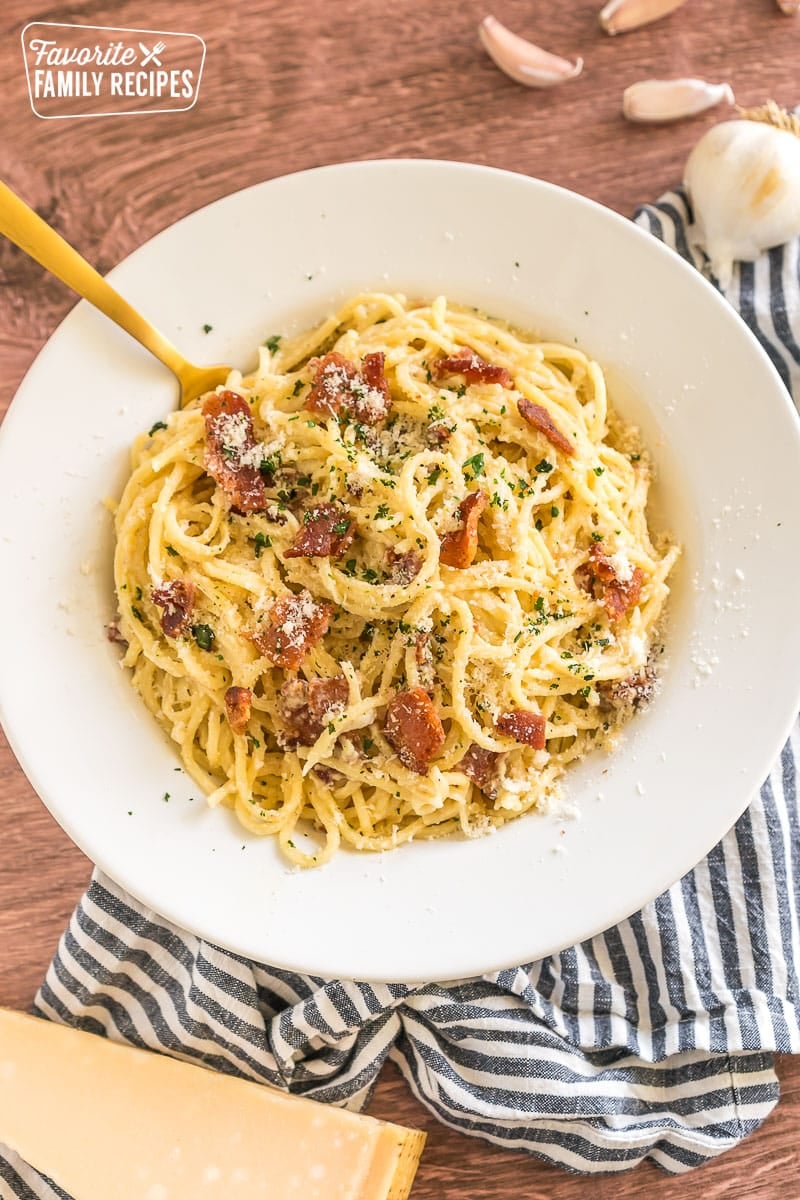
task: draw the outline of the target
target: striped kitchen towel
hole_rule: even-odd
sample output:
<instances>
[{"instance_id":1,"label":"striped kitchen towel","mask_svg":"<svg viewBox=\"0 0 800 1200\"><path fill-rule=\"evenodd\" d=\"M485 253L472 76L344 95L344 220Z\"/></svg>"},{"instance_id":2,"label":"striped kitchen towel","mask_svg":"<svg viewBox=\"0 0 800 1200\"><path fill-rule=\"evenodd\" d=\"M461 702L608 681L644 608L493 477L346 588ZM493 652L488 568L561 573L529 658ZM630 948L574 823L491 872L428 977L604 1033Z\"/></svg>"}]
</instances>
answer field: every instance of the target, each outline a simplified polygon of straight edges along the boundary
<instances>
[{"instance_id":1,"label":"striped kitchen towel","mask_svg":"<svg viewBox=\"0 0 800 1200\"><path fill-rule=\"evenodd\" d=\"M623 1171L647 1157L674 1174L698 1166L735 1144L759 1126L779 1099L772 1054L800 1051L798 968L800 964L800 827L796 792L800 731L797 727L760 792L734 828L699 866L642 911L602 935L540 962L448 984L378 985L320 979L245 960L169 925L97 874L69 924L34 1005L41 1016L337 1104L361 1109L385 1060L396 1063L416 1097L446 1125L503 1146L529 1150L573 1171ZM738 267L726 296L750 325L789 388L800 397L800 291L797 242ZM636 220L703 270L704 256L687 243L690 215L684 195L674 192L636 214ZM11 1154L0 1155L0 1196L47 1200L64 1194Z\"/></svg>"}]
</instances>

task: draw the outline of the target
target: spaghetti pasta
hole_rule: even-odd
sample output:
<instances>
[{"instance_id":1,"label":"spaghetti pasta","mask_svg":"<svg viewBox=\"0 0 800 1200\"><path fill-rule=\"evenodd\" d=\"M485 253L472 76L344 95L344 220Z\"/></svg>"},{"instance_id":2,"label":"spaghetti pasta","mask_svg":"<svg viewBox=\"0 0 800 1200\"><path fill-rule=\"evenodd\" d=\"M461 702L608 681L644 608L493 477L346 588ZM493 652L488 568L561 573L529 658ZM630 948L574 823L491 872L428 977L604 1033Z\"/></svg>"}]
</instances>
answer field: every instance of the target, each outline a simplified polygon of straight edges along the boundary
<instances>
[{"instance_id":1,"label":"spaghetti pasta","mask_svg":"<svg viewBox=\"0 0 800 1200\"><path fill-rule=\"evenodd\" d=\"M358 296L313 331L291 339L270 339L252 376L233 372L225 388L171 415L133 445L131 475L116 511L115 579L124 665L148 708L177 743L186 770L217 804L229 805L252 833L275 835L288 858L302 867L324 863L340 847L381 850L421 837L482 833L546 804L567 764L609 739L652 688L656 633L678 549L668 538L650 539L646 510L651 467L635 436L609 409L602 371L575 347L536 341L472 310L371 292Z\"/></svg>"}]
</instances>

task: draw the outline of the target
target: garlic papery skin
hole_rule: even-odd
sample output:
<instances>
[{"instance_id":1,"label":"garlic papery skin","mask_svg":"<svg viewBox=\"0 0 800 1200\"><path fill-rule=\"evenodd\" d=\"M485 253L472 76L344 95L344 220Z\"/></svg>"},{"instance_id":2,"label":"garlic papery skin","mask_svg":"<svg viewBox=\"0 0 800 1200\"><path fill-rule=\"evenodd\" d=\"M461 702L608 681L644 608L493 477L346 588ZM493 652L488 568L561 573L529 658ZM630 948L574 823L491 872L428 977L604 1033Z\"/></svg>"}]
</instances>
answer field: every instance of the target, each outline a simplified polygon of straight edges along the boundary
<instances>
[{"instance_id":1,"label":"garlic papery skin","mask_svg":"<svg viewBox=\"0 0 800 1200\"><path fill-rule=\"evenodd\" d=\"M726 288L731 281L734 260L752 261L768 248L785 243L800 234L800 139L794 134L759 121L734 120L715 125L703 135L689 156L684 173L684 181L694 213L693 240L704 248L721 288Z\"/></svg>"},{"instance_id":2,"label":"garlic papery skin","mask_svg":"<svg viewBox=\"0 0 800 1200\"><path fill-rule=\"evenodd\" d=\"M599 14L599 22L604 31L610 35L614 35L627 32L663 18L684 4L687 0L610 0Z\"/></svg>"},{"instance_id":3,"label":"garlic papery skin","mask_svg":"<svg viewBox=\"0 0 800 1200\"><path fill-rule=\"evenodd\" d=\"M629 121L647 123L659 123L675 121L693 116L724 101L732 105L736 100L729 84L712 84L698 78L680 78L668 80L647 80L631 84L623 94L623 114Z\"/></svg>"},{"instance_id":4,"label":"garlic papery skin","mask_svg":"<svg viewBox=\"0 0 800 1200\"><path fill-rule=\"evenodd\" d=\"M495 63L504 73L517 82L530 87L547 87L562 83L579 75L583 67L583 58L578 58L573 62L550 53L514 34L492 16L486 16L479 26L479 35L484 48Z\"/></svg>"},{"instance_id":5,"label":"garlic papery skin","mask_svg":"<svg viewBox=\"0 0 800 1200\"><path fill-rule=\"evenodd\" d=\"M796 15L800 9L800 0L777 0L778 7L785 15Z\"/></svg>"}]
</instances>

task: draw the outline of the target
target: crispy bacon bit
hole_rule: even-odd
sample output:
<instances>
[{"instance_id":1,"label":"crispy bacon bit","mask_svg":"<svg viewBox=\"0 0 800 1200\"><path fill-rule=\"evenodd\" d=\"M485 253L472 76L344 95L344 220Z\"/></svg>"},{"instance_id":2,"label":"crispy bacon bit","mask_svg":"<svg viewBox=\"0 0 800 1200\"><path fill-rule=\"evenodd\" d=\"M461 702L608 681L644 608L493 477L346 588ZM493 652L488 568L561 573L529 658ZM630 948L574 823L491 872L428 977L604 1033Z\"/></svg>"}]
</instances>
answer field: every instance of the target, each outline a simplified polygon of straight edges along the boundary
<instances>
[{"instance_id":1,"label":"crispy bacon bit","mask_svg":"<svg viewBox=\"0 0 800 1200\"><path fill-rule=\"evenodd\" d=\"M366 354L362 361L362 375L368 391L364 397L357 394L354 406L354 414L357 420L366 424L374 424L386 417L391 407L391 397L388 381L385 375L385 356L382 351ZM379 398L382 397L382 412Z\"/></svg>"},{"instance_id":2,"label":"crispy bacon bit","mask_svg":"<svg viewBox=\"0 0 800 1200\"><path fill-rule=\"evenodd\" d=\"M275 600L269 612L267 626L246 635L253 643L261 654L268 658L274 665L289 670L297 670L308 651L320 641L328 629L333 608L329 602L316 602L308 591L304 591L297 595L290 593Z\"/></svg>"},{"instance_id":3,"label":"crispy bacon bit","mask_svg":"<svg viewBox=\"0 0 800 1200\"><path fill-rule=\"evenodd\" d=\"M658 687L658 680L655 670L649 665L644 667L638 672L622 680L608 681L598 684L597 689L601 698L601 708L643 708L653 699Z\"/></svg>"},{"instance_id":4,"label":"crispy bacon bit","mask_svg":"<svg viewBox=\"0 0 800 1200\"><path fill-rule=\"evenodd\" d=\"M281 688L278 695L278 713L287 730L278 734L280 744L286 747L297 745L313 745L322 733L330 719L342 711L349 697L349 688L346 678L342 675L326 679L319 678L308 681L300 679L288 680Z\"/></svg>"},{"instance_id":5,"label":"crispy bacon bit","mask_svg":"<svg viewBox=\"0 0 800 1200\"><path fill-rule=\"evenodd\" d=\"M311 360L316 369L313 385L305 401L304 409L326 416L336 416L343 411L363 424L375 425L387 416L391 406L391 397L384 369L385 356L381 351L365 355L360 369L337 351L331 351L321 359Z\"/></svg>"},{"instance_id":6,"label":"crispy bacon bit","mask_svg":"<svg viewBox=\"0 0 800 1200\"><path fill-rule=\"evenodd\" d=\"M151 595L153 603L164 610L161 619L161 627L166 636L176 638L185 632L189 627L195 599L195 585L186 579L163 583L152 590Z\"/></svg>"},{"instance_id":7,"label":"crispy bacon bit","mask_svg":"<svg viewBox=\"0 0 800 1200\"><path fill-rule=\"evenodd\" d=\"M489 800L495 800L498 794L497 781L500 754L473 743L455 768L465 774Z\"/></svg>"},{"instance_id":8,"label":"crispy bacon bit","mask_svg":"<svg viewBox=\"0 0 800 1200\"><path fill-rule=\"evenodd\" d=\"M501 714L496 723L498 731L513 738L518 742L529 745L538 750L544 749L546 742L545 734L546 728L546 718L542 715L525 709L517 709L510 712Z\"/></svg>"},{"instance_id":9,"label":"crispy bacon bit","mask_svg":"<svg viewBox=\"0 0 800 1200\"><path fill-rule=\"evenodd\" d=\"M285 558L338 557L346 551L354 539L356 532L355 522L349 515L348 510L339 504L325 502L305 511L303 518L303 523L292 544L285 552Z\"/></svg>"},{"instance_id":10,"label":"crispy bacon bit","mask_svg":"<svg viewBox=\"0 0 800 1200\"><path fill-rule=\"evenodd\" d=\"M505 387L513 387L513 380L507 369L489 363L468 347L460 347L456 355L436 360L433 365L433 375L437 379L451 375L460 375L469 383L497 383Z\"/></svg>"},{"instance_id":11,"label":"crispy bacon bit","mask_svg":"<svg viewBox=\"0 0 800 1200\"><path fill-rule=\"evenodd\" d=\"M448 442L453 433L454 427L449 426L441 419L429 424L426 431L426 440L429 445L434 448L440 448Z\"/></svg>"},{"instance_id":12,"label":"crispy bacon bit","mask_svg":"<svg viewBox=\"0 0 800 1200\"><path fill-rule=\"evenodd\" d=\"M562 433L553 420L546 408L522 396L517 402L519 412L525 421L541 433L556 448L568 455L575 455L575 447L568 437Z\"/></svg>"},{"instance_id":13,"label":"crispy bacon bit","mask_svg":"<svg viewBox=\"0 0 800 1200\"><path fill-rule=\"evenodd\" d=\"M203 406L206 430L205 469L229 497L233 510L242 513L262 512L266 506L265 484L260 473L261 449L255 437L252 415L249 404L235 392L225 391L208 397Z\"/></svg>"},{"instance_id":14,"label":"crispy bacon bit","mask_svg":"<svg viewBox=\"0 0 800 1200\"><path fill-rule=\"evenodd\" d=\"M115 621L109 623L105 628L106 636L109 642L126 647L129 645L127 641L122 635L118 623Z\"/></svg>"},{"instance_id":15,"label":"crispy bacon bit","mask_svg":"<svg viewBox=\"0 0 800 1200\"><path fill-rule=\"evenodd\" d=\"M249 688L238 686L232 686L226 690L224 698L227 718L232 731L236 734L243 734L246 730L251 715L252 699L252 694Z\"/></svg>"},{"instance_id":16,"label":"crispy bacon bit","mask_svg":"<svg viewBox=\"0 0 800 1200\"><path fill-rule=\"evenodd\" d=\"M442 535L439 557L440 563L456 568L467 568L473 563L478 547L478 521L488 502L488 495L480 489L469 493L459 505L457 514L460 524L458 528Z\"/></svg>"},{"instance_id":17,"label":"crispy bacon bit","mask_svg":"<svg viewBox=\"0 0 800 1200\"><path fill-rule=\"evenodd\" d=\"M425 690L419 686L395 695L388 705L384 727L384 735L397 752L400 761L406 768L419 774L426 774L429 761L441 750L445 740L444 728L433 702Z\"/></svg>"},{"instance_id":18,"label":"crispy bacon bit","mask_svg":"<svg viewBox=\"0 0 800 1200\"><path fill-rule=\"evenodd\" d=\"M335 786L347 777L343 773L334 768L323 765L318 765L312 768L311 774L320 780L325 786L330 787Z\"/></svg>"},{"instance_id":19,"label":"crispy bacon bit","mask_svg":"<svg viewBox=\"0 0 800 1200\"><path fill-rule=\"evenodd\" d=\"M612 558L608 556L599 543L595 542L590 548L588 565L592 575L592 593L596 599L601 600L610 619L616 621L639 602L645 575L638 566L630 570L629 578L620 578Z\"/></svg>"},{"instance_id":20,"label":"crispy bacon bit","mask_svg":"<svg viewBox=\"0 0 800 1200\"><path fill-rule=\"evenodd\" d=\"M408 586L418 574L422 566L422 557L416 550L412 549L405 552L399 553L393 548L389 548L386 558L389 565L388 583L398 586Z\"/></svg>"}]
</instances>

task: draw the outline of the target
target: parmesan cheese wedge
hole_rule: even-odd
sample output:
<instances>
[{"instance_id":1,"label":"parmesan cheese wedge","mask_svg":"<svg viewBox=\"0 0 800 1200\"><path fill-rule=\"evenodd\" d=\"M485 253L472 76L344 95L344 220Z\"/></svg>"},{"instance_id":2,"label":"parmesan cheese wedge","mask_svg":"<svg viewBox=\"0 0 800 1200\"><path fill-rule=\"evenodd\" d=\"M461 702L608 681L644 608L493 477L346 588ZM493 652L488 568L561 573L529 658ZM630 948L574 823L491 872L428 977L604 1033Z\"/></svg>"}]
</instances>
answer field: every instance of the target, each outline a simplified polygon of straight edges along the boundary
<instances>
[{"instance_id":1,"label":"parmesan cheese wedge","mask_svg":"<svg viewBox=\"0 0 800 1200\"><path fill-rule=\"evenodd\" d=\"M425 1139L424 1133L282 1093L267 1087L16 1012L0 1009L0 1141L78 1200L267 1200L404 1200L408 1196Z\"/></svg>"}]
</instances>

